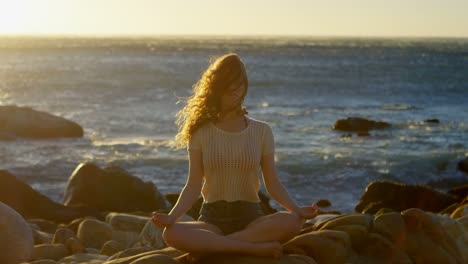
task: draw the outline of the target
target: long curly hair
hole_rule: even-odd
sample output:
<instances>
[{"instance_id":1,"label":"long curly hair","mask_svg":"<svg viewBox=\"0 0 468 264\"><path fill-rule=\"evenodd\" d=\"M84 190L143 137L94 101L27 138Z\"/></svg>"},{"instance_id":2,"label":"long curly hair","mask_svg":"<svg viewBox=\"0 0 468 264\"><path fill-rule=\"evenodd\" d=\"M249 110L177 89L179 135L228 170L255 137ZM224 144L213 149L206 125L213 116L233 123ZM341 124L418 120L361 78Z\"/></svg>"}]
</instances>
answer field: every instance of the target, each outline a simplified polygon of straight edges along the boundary
<instances>
[{"instance_id":1,"label":"long curly hair","mask_svg":"<svg viewBox=\"0 0 468 264\"><path fill-rule=\"evenodd\" d=\"M239 103L235 108L239 109L239 114L245 114L246 110L242 106L243 101L247 93L248 87L248 80L244 64L239 56L233 52L220 57L212 59L208 68L204 71L199 80L193 87L193 94L187 98L187 103L176 115L176 123L179 129L175 139L175 147L182 148L186 146L194 132L204 124L211 121L216 122L222 116L221 103L220 99L228 87L233 84L245 85L245 91Z\"/></svg>"}]
</instances>

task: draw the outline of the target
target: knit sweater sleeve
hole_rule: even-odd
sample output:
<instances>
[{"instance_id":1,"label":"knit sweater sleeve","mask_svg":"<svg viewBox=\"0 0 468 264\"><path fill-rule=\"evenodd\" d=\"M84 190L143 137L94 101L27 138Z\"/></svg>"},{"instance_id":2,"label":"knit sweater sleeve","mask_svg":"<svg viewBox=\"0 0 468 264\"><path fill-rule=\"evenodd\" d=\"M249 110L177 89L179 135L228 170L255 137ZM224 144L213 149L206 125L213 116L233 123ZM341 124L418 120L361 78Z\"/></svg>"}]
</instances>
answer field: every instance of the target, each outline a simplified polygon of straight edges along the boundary
<instances>
[{"instance_id":1,"label":"knit sweater sleeve","mask_svg":"<svg viewBox=\"0 0 468 264\"><path fill-rule=\"evenodd\" d=\"M201 128L199 128L193 133L187 145L187 149L188 151L193 150L201 150L202 142L202 133Z\"/></svg>"},{"instance_id":2,"label":"knit sweater sleeve","mask_svg":"<svg viewBox=\"0 0 468 264\"><path fill-rule=\"evenodd\" d=\"M274 138L273 134L272 129L269 124L265 124L263 134L262 151L262 155L266 155L271 154L275 152L275 147Z\"/></svg>"}]
</instances>

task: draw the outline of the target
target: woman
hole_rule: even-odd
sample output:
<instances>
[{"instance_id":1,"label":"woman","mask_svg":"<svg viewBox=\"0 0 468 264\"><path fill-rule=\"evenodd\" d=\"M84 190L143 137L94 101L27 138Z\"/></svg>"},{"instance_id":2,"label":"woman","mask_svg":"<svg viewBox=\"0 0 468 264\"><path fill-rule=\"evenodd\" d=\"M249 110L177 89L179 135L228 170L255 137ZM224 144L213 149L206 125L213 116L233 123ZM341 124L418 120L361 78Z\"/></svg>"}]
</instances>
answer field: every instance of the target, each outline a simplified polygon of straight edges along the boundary
<instances>
[{"instance_id":1,"label":"woman","mask_svg":"<svg viewBox=\"0 0 468 264\"><path fill-rule=\"evenodd\" d=\"M168 245L195 255L224 252L240 253L264 256L280 257L282 253L281 242L285 242L297 235L305 219L314 218L318 212L315 206L298 207L280 182L275 170L273 133L270 127L267 123L246 117L247 112L242 106L248 87L248 81L244 65L239 56L231 53L218 58L208 68L194 87L194 93L189 99L186 106L177 114L179 130L175 140L179 148L187 146L189 157L189 173L187 181L176 204L169 214L153 213L152 223L164 229L163 236ZM266 215L262 214L258 192L260 188L258 172L261 167L264 184L271 197L288 210ZM201 193L204 200L198 221L190 222L177 222L178 219L188 211Z\"/></svg>"}]
</instances>

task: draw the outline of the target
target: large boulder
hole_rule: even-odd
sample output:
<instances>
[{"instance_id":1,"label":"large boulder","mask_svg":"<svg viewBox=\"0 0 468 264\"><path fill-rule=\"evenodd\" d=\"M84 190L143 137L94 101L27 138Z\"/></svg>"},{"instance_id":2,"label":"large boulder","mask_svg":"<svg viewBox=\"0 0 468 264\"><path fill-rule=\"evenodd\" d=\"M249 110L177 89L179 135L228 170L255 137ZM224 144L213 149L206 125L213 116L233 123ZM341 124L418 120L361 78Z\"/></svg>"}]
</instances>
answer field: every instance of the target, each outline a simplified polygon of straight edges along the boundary
<instances>
[{"instance_id":1,"label":"large boulder","mask_svg":"<svg viewBox=\"0 0 468 264\"><path fill-rule=\"evenodd\" d=\"M412 185L389 181L377 181L369 184L366 188L365 192L361 197L355 208L356 212L375 214L381 209L386 208L396 211L402 211L411 208L418 208L432 212L439 212L451 205L458 202L457 198L451 195L437 191L427 186L419 185Z\"/></svg>"},{"instance_id":2,"label":"large boulder","mask_svg":"<svg viewBox=\"0 0 468 264\"><path fill-rule=\"evenodd\" d=\"M57 116L52 115L48 113L34 110L29 107L21 107L14 105L10 105L6 106L0 106L0 124L3 124L0 128L0 133L4 136L0 136L0 140L8 140L15 137L41 139L59 138L66 137L83 137L83 128L76 123Z\"/></svg>"},{"instance_id":3,"label":"large boulder","mask_svg":"<svg viewBox=\"0 0 468 264\"><path fill-rule=\"evenodd\" d=\"M7 264L15 264L27 261L32 257L34 249L34 241L32 231L28 223L14 210L0 201L0 263Z\"/></svg>"},{"instance_id":4,"label":"large boulder","mask_svg":"<svg viewBox=\"0 0 468 264\"><path fill-rule=\"evenodd\" d=\"M154 184L150 182L145 182L122 169L117 167L107 167L103 169L91 163L80 163L69 178L64 198L64 205L85 205L94 207L103 211L126 212L131 212L140 211L149 212L166 208L164 197L159 192Z\"/></svg>"},{"instance_id":5,"label":"large boulder","mask_svg":"<svg viewBox=\"0 0 468 264\"><path fill-rule=\"evenodd\" d=\"M390 124L385 122L379 122L356 117L347 117L349 118L337 120L334 125L333 128L335 130L345 131L356 132L362 132L377 129L382 129L390 127Z\"/></svg>"},{"instance_id":6,"label":"large boulder","mask_svg":"<svg viewBox=\"0 0 468 264\"><path fill-rule=\"evenodd\" d=\"M29 185L20 180L14 175L5 170L0 170L0 201L6 204L15 210L26 219L37 218L51 220L57 222L68 222L76 218L87 216L94 216L98 218L102 218L101 214L94 208L79 206L65 206L53 201L44 195L31 188Z\"/></svg>"},{"instance_id":7,"label":"large boulder","mask_svg":"<svg viewBox=\"0 0 468 264\"><path fill-rule=\"evenodd\" d=\"M463 171L463 172L468 173L468 157L467 157L463 159L458 162L457 166L458 170Z\"/></svg>"}]
</instances>

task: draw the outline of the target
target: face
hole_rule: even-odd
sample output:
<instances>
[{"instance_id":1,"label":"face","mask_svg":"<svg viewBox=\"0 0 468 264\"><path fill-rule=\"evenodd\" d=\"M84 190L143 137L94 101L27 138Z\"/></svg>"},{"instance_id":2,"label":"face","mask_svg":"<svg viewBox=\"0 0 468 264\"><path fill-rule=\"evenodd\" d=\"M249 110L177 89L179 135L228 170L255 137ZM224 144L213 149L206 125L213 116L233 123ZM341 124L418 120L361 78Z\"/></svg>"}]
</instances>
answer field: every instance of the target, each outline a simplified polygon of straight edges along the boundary
<instances>
[{"instance_id":1,"label":"face","mask_svg":"<svg viewBox=\"0 0 468 264\"><path fill-rule=\"evenodd\" d=\"M224 110L230 109L239 104L240 104L243 98L242 98L244 94L246 89L245 85L242 81L241 83L234 83L229 86L221 97L221 108Z\"/></svg>"}]
</instances>

